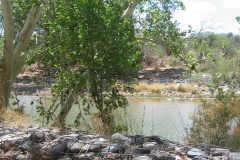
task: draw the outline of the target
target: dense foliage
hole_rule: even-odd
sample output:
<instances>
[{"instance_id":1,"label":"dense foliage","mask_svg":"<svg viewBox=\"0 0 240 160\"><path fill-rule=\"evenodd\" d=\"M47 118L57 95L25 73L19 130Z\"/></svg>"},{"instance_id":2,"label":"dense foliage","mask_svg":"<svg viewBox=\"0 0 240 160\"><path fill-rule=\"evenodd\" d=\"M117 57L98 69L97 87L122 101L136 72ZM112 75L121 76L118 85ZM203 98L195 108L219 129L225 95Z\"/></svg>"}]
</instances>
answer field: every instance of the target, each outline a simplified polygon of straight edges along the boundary
<instances>
[{"instance_id":1,"label":"dense foliage","mask_svg":"<svg viewBox=\"0 0 240 160\"><path fill-rule=\"evenodd\" d=\"M113 128L112 124L113 122L111 115L112 110L121 107L126 107L127 103L126 98L118 93L117 89L115 90L114 85L120 80L128 80L132 79L139 67L140 52L138 50L134 34L134 27L131 19L121 19L121 15L124 7L120 3L90 0L64 1L59 0L55 2L53 19L47 19L46 14L43 22L43 26L47 33L45 42L43 45L41 53L48 56L43 63L47 64L51 64L52 67L59 71L57 75L57 83L53 89L54 92L64 94L63 96L66 96L73 90L77 91L85 99L91 98L99 112L98 116L102 119L103 124L106 124L109 128ZM90 105L88 104L85 110L88 110ZM52 7L53 3L48 6Z\"/></svg>"}]
</instances>

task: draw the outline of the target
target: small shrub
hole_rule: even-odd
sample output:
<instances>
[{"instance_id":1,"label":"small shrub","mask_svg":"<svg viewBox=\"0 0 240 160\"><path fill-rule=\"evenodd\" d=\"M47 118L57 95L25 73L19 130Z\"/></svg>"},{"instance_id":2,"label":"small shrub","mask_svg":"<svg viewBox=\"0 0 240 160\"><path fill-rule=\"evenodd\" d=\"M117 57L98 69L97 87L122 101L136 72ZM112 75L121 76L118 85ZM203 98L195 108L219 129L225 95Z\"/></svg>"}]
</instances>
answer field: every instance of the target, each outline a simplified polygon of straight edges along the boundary
<instances>
[{"instance_id":1,"label":"small shrub","mask_svg":"<svg viewBox=\"0 0 240 160\"><path fill-rule=\"evenodd\" d=\"M198 90L195 88L193 88L191 92L193 94L197 94Z\"/></svg>"},{"instance_id":2,"label":"small shrub","mask_svg":"<svg viewBox=\"0 0 240 160\"><path fill-rule=\"evenodd\" d=\"M193 123L192 127L190 129L190 135L188 139L190 143L206 143L212 145L224 146L231 147L240 148L240 129L238 128L240 125L239 116L240 118L240 102L239 98L235 96L235 90L230 88L229 86L229 90L224 91L221 87L222 78L225 77L214 76L212 81L213 83L211 93L214 98L213 100L202 100L202 103L196 111L192 117Z\"/></svg>"},{"instance_id":3,"label":"small shrub","mask_svg":"<svg viewBox=\"0 0 240 160\"><path fill-rule=\"evenodd\" d=\"M187 91L184 85L180 84L177 89L178 92L187 92Z\"/></svg>"}]
</instances>

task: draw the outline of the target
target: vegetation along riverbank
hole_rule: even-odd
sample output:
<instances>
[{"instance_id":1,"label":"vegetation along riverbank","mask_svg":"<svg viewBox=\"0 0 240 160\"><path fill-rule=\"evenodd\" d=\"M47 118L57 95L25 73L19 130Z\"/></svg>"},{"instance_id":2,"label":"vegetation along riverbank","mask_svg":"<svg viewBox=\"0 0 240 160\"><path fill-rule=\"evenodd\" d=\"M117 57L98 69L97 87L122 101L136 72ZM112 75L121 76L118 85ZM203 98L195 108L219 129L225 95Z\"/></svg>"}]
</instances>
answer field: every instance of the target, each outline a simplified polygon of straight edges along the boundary
<instances>
[{"instance_id":1,"label":"vegetation along riverbank","mask_svg":"<svg viewBox=\"0 0 240 160\"><path fill-rule=\"evenodd\" d=\"M38 0L31 1L23 0L0 0L0 108L1 112L0 131L0 152L1 158L26 159L98 159L234 159L239 158L238 150L240 146L240 102L239 98L240 70L240 35L235 33L215 33L202 23L201 28L197 31L190 26L184 30L180 29L179 24L174 18L174 13L185 8L184 3L177 0L125 0L119 1L107 0L79 0L75 1L55 0L46 1ZM134 119L130 114L130 97L152 97L172 100L165 104L174 103L177 98L186 101L197 99L199 103L198 107L192 106L194 111L190 116L190 123L182 128L185 133L184 145L167 139L160 135L145 135L140 131L146 123L151 134L155 128L166 131L162 123L147 123L146 120L155 122L154 115L158 110L144 102L141 113L139 108L133 111L142 119ZM184 117L180 114L179 106L169 107L160 111L167 115L166 110L170 110L170 115L174 116L172 109L178 112L179 121L183 122ZM240 17L231 17L239 27ZM133 128L138 130L137 134L129 134ZM166 121L164 125L173 125ZM70 116L71 123L66 123ZM27 99L30 103L22 103ZM119 109L124 116L118 114ZM71 112L76 113L73 118Z\"/></svg>"}]
</instances>

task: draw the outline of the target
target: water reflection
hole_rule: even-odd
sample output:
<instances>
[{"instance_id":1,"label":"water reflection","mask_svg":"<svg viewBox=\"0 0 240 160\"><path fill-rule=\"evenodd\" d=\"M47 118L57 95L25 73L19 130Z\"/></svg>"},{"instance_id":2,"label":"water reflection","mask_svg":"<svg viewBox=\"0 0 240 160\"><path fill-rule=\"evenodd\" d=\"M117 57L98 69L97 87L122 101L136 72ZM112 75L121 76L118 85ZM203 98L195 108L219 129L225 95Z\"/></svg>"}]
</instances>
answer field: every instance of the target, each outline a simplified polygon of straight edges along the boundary
<instances>
[{"instance_id":1,"label":"water reflection","mask_svg":"<svg viewBox=\"0 0 240 160\"><path fill-rule=\"evenodd\" d=\"M199 104L199 101L193 100L177 100L169 99L147 98L129 98L129 106L126 111L127 115L123 110L119 110L115 113L116 119L121 119L120 123L127 122L128 128L128 134L158 135L178 142L182 142L186 133L185 128L191 126L191 120L189 116ZM39 117L36 111L37 101L40 98L36 96L17 96L20 101L19 106L24 106L24 112L31 116L32 121ZM66 121L67 124L73 124L74 121L79 112L82 107L77 104L72 107L69 115L67 116ZM51 102L51 98L43 98L42 101L44 106L48 107ZM34 102L34 104L31 103Z\"/></svg>"},{"instance_id":2,"label":"water reflection","mask_svg":"<svg viewBox=\"0 0 240 160\"><path fill-rule=\"evenodd\" d=\"M143 135L159 135L168 139L181 142L183 139L186 132L184 128L191 126L191 120L189 116L194 110L198 106L199 102L195 101L177 100L167 99L161 100L163 99L149 98L130 98L129 100L130 104L129 111L132 119L136 118L141 122L141 126L137 128L142 129Z\"/></svg>"}]
</instances>

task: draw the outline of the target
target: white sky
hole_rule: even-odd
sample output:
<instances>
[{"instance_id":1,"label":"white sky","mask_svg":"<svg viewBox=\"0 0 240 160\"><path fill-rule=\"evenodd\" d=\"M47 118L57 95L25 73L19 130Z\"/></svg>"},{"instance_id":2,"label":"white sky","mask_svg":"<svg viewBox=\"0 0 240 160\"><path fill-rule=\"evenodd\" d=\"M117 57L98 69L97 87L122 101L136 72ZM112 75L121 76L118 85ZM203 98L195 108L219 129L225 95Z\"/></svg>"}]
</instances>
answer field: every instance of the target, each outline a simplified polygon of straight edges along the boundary
<instances>
[{"instance_id":1,"label":"white sky","mask_svg":"<svg viewBox=\"0 0 240 160\"><path fill-rule=\"evenodd\" d=\"M235 18L240 15L240 0L181 0L184 4L186 8L184 11L180 10L176 11L173 18L179 21L181 30L187 30L189 25L191 25L192 26L194 30L199 31L201 27L201 22L205 21L204 25L203 26L204 28L208 27L212 27L215 28L211 30L209 29L204 31L211 31L219 33L227 33L231 32L235 34L240 34L240 24L238 23L237 22Z\"/></svg>"}]
</instances>

